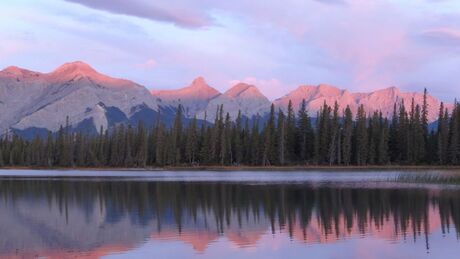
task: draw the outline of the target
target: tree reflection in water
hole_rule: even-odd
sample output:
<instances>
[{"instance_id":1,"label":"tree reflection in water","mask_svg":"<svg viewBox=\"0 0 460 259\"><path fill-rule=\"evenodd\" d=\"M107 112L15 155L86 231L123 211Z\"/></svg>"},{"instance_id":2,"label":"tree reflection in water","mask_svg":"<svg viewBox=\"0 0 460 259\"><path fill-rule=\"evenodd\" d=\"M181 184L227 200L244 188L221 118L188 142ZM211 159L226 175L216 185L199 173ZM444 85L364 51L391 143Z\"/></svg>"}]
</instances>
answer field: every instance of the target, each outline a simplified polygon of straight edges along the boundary
<instances>
[{"instance_id":1,"label":"tree reflection in water","mask_svg":"<svg viewBox=\"0 0 460 259\"><path fill-rule=\"evenodd\" d=\"M265 184L174 182L101 181L67 180L0 180L0 241L0 256L18 255L23 256L32 255L59 256L63 253L88 253L94 255L129 250L147 241L160 239L177 240L192 244L196 252L203 252L214 241L224 236L239 247L255 246L262 235L270 233L274 235L287 234L293 240L304 243L325 243L357 236L370 236L396 242L409 238L426 243L426 250L430 247L430 232L440 230L444 233L454 228L459 235L460 221L460 190L435 190L420 188L362 188L324 185L316 186L305 184Z\"/></svg>"}]
</instances>

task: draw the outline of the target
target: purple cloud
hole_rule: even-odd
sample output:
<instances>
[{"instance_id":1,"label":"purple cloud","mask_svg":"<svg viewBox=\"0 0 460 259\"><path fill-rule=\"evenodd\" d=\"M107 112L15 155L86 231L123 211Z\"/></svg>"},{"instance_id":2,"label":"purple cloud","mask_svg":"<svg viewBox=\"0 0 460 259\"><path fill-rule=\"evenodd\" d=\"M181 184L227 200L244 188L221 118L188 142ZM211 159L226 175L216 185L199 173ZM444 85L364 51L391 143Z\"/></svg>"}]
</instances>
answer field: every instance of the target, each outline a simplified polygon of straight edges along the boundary
<instances>
[{"instance_id":1,"label":"purple cloud","mask_svg":"<svg viewBox=\"0 0 460 259\"><path fill-rule=\"evenodd\" d=\"M436 43L439 43L447 45L456 45L460 44L460 30L458 30L451 28L442 27L442 28L431 29L426 31L422 32L421 36L426 39L428 39Z\"/></svg>"},{"instance_id":2,"label":"purple cloud","mask_svg":"<svg viewBox=\"0 0 460 259\"><path fill-rule=\"evenodd\" d=\"M315 1L326 4L341 5L345 5L347 4L345 0L315 0Z\"/></svg>"},{"instance_id":3,"label":"purple cloud","mask_svg":"<svg viewBox=\"0 0 460 259\"><path fill-rule=\"evenodd\" d=\"M203 27L212 24L212 19L208 16L204 14L185 9L175 8L173 3L167 8L156 5L154 1L130 0L132 1L116 0L107 1L103 0L64 0L66 1L80 4L88 7L113 13L138 17L156 21L169 22L181 27L194 28Z\"/></svg>"}]
</instances>

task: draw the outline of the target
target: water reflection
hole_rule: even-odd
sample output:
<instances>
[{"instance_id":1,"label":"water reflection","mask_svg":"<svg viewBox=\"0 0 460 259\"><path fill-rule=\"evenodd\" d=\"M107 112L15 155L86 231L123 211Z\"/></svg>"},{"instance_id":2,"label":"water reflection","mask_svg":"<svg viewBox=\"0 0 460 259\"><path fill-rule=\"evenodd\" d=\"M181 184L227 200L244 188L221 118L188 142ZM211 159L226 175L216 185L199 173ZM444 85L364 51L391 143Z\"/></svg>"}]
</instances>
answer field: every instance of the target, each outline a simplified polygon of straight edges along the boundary
<instances>
[{"instance_id":1,"label":"water reflection","mask_svg":"<svg viewBox=\"0 0 460 259\"><path fill-rule=\"evenodd\" d=\"M284 235L292 241L283 244L323 245L347 240L372 238L399 244L410 241L423 244L423 253L429 252L431 247L440 241L431 241L432 234L439 232L447 239L456 239L460 229L460 191L455 189L439 190L420 188L365 188L325 185L291 184L257 184L197 182L167 182L56 180L0 180L0 257L22 257L45 256L57 258L70 257L76 255L96 258L107 254L127 252L138 249L145 243L166 242L180 242L192 247L195 253L205 255L213 243L225 240L225 245L240 249L263 246L267 236L274 239ZM454 235L445 235L450 231L455 231Z\"/></svg>"}]
</instances>

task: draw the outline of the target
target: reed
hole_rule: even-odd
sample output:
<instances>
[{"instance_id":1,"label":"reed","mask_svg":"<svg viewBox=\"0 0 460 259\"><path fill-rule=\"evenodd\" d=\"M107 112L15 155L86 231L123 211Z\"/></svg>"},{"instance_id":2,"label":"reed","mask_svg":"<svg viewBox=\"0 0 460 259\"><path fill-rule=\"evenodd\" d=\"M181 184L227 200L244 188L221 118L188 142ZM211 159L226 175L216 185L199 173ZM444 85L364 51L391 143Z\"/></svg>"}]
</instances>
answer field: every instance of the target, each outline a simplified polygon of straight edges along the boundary
<instances>
[{"instance_id":1,"label":"reed","mask_svg":"<svg viewBox=\"0 0 460 259\"><path fill-rule=\"evenodd\" d=\"M446 184L451 184L460 185L460 175L456 175L428 174L401 174L396 177L395 181L399 182L420 183L425 183Z\"/></svg>"}]
</instances>

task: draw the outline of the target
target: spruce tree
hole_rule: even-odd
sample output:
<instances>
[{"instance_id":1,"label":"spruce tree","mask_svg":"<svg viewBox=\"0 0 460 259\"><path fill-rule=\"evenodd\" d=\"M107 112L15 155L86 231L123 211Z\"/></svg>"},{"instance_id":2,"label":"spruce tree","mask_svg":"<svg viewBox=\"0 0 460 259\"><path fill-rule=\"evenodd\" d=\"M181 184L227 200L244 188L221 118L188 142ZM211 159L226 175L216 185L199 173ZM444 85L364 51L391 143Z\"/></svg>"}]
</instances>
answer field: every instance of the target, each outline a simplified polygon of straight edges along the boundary
<instances>
[{"instance_id":1,"label":"spruce tree","mask_svg":"<svg viewBox=\"0 0 460 259\"><path fill-rule=\"evenodd\" d=\"M232 138L235 157L235 162L238 166L242 161L243 159L243 136L242 136L244 133L242 129L242 115L240 110L239 109L238 114L235 123L236 123L235 127L233 129L232 134Z\"/></svg>"},{"instance_id":2,"label":"spruce tree","mask_svg":"<svg viewBox=\"0 0 460 259\"><path fill-rule=\"evenodd\" d=\"M54 165L54 143L52 133L49 131L48 131L46 144L45 145L45 154L44 161L42 161L42 164L45 166L50 167Z\"/></svg>"},{"instance_id":3,"label":"spruce tree","mask_svg":"<svg viewBox=\"0 0 460 259\"><path fill-rule=\"evenodd\" d=\"M225 123L221 125L223 127L221 131L220 140L220 163L221 165L225 165L231 163L232 158L231 149L231 144L230 140L231 134L231 121L229 113L226 114Z\"/></svg>"},{"instance_id":4,"label":"spruce tree","mask_svg":"<svg viewBox=\"0 0 460 259\"><path fill-rule=\"evenodd\" d=\"M317 145L318 149L317 158L317 164L325 164L328 160L329 150L331 139L331 110L330 105L329 107L325 101L319 113L319 116L317 124Z\"/></svg>"},{"instance_id":5,"label":"spruce tree","mask_svg":"<svg viewBox=\"0 0 460 259\"><path fill-rule=\"evenodd\" d=\"M257 165L261 164L264 165L268 165L266 161L268 161L268 154L271 152L266 150L268 149L269 150L271 143L267 145L266 140L268 139L262 135L262 137L259 131L259 117L256 117L255 121L254 121L251 133L250 142L250 150L248 151L250 155L251 159L250 158L252 166L253 165ZM274 109L272 105L273 110L274 112Z\"/></svg>"},{"instance_id":6,"label":"spruce tree","mask_svg":"<svg viewBox=\"0 0 460 259\"><path fill-rule=\"evenodd\" d=\"M75 153L74 158L75 156L75 162L77 166L82 167L86 166L86 160L87 146L84 142L82 132L81 134L80 132L76 134L75 141Z\"/></svg>"},{"instance_id":7,"label":"spruce tree","mask_svg":"<svg viewBox=\"0 0 460 259\"><path fill-rule=\"evenodd\" d=\"M449 141L449 145L448 156L450 164L455 165L457 165L459 161L460 156L459 151L459 129L460 117L459 104L455 103L454 109L453 109L450 121L449 132L450 136Z\"/></svg>"},{"instance_id":8,"label":"spruce tree","mask_svg":"<svg viewBox=\"0 0 460 259\"><path fill-rule=\"evenodd\" d=\"M276 160L275 145L274 141L276 136L275 131L275 109L273 103L271 106L269 117L264 129L264 145L262 163L265 166L272 165L275 160Z\"/></svg>"},{"instance_id":9,"label":"spruce tree","mask_svg":"<svg viewBox=\"0 0 460 259\"><path fill-rule=\"evenodd\" d=\"M412 160L413 164L418 164L423 163L425 156L426 142L426 138L423 119L421 115L422 111L419 105L415 105L415 112L413 122L413 133L412 131L413 137L413 147L412 145L413 153L413 158Z\"/></svg>"},{"instance_id":10,"label":"spruce tree","mask_svg":"<svg viewBox=\"0 0 460 259\"><path fill-rule=\"evenodd\" d=\"M399 138L399 131L398 133L399 127L399 123L397 109L397 104L395 103L394 105L392 119L391 117L391 122L389 130L389 136L388 144L389 152L390 156L388 160L396 162L399 160L400 156L399 143L398 144Z\"/></svg>"},{"instance_id":11,"label":"spruce tree","mask_svg":"<svg viewBox=\"0 0 460 259\"><path fill-rule=\"evenodd\" d=\"M133 135L133 129L131 125L128 125L126 132L124 136L125 141L123 142L125 143L124 147L125 147L123 155L124 160L123 165L123 167L129 168L133 167L134 163L133 149L134 149L133 144L134 140Z\"/></svg>"},{"instance_id":12,"label":"spruce tree","mask_svg":"<svg viewBox=\"0 0 460 259\"><path fill-rule=\"evenodd\" d=\"M279 109L278 113L277 134L276 132L277 138L277 145L276 143L277 151L277 155L278 157L277 162L281 165L285 165L286 161L287 145L287 137L288 139L287 130L287 122L284 114L282 110L280 109Z\"/></svg>"},{"instance_id":13,"label":"spruce tree","mask_svg":"<svg viewBox=\"0 0 460 259\"><path fill-rule=\"evenodd\" d=\"M389 141L389 132L388 119L384 119L381 112L380 112L379 116L380 124L380 133L377 153L378 153L377 159L376 163L381 165L386 164L389 162L388 149L389 149L388 145Z\"/></svg>"},{"instance_id":14,"label":"spruce tree","mask_svg":"<svg viewBox=\"0 0 460 259\"><path fill-rule=\"evenodd\" d=\"M427 98L428 93L426 87L424 90L423 98L423 102L421 112L421 120L422 132L424 141L423 145L424 144L423 148L424 150L423 155L426 161L427 157L428 159L427 152L427 145L429 132L428 125L428 119L429 113L428 115L429 109L428 111L429 106L427 100L428 96Z\"/></svg>"},{"instance_id":15,"label":"spruce tree","mask_svg":"<svg viewBox=\"0 0 460 259\"><path fill-rule=\"evenodd\" d=\"M351 110L349 106L347 106L344 113L343 133L342 144L342 149L341 147L342 153L343 163L348 166L351 162L352 156L352 146L353 124L353 116Z\"/></svg>"},{"instance_id":16,"label":"spruce tree","mask_svg":"<svg viewBox=\"0 0 460 259\"><path fill-rule=\"evenodd\" d=\"M361 105L358 109L356 120L356 164L362 166L362 165L366 165L368 150L368 141L366 119L366 114L363 105Z\"/></svg>"},{"instance_id":17,"label":"spruce tree","mask_svg":"<svg viewBox=\"0 0 460 259\"><path fill-rule=\"evenodd\" d=\"M251 165L251 135L249 123L249 119L247 118L246 117L245 121L241 139L242 139L242 154L241 163L249 165L250 163Z\"/></svg>"},{"instance_id":18,"label":"spruce tree","mask_svg":"<svg viewBox=\"0 0 460 259\"><path fill-rule=\"evenodd\" d=\"M134 148L136 148L135 155L135 163L137 167L142 167L142 168L146 167L148 153L147 155L148 150L147 139L147 134L143 121L138 122L137 130L136 139ZM102 140L102 135L101 138Z\"/></svg>"},{"instance_id":19,"label":"spruce tree","mask_svg":"<svg viewBox=\"0 0 460 259\"><path fill-rule=\"evenodd\" d=\"M67 158L68 158L66 143L66 137L64 128L63 128L61 124L56 141L57 157L58 165L64 167L69 165L68 162Z\"/></svg>"},{"instance_id":20,"label":"spruce tree","mask_svg":"<svg viewBox=\"0 0 460 259\"><path fill-rule=\"evenodd\" d=\"M203 126L202 133L203 131L202 137L202 141L200 153L200 162L203 164L208 164L212 162L211 157L212 157L211 152L212 139L213 131L210 127Z\"/></svg>"},{"instance_id":21,"label":"spruce tree","mask_svg":"<svg viewBox=\"0 0 460 259\"><path fill-rule=\"evenodd\" d=\"M286 161L290 163L295 161L298 159L296 154L297 154L298 147L297 149L298 144L297 140L296 119L295 114L292 102L293 101L289 100L285 125L285 129L286 139L285 155Z\"/></svg>"},{"instance_id":22,"label":"spruce tree","mask_svg":"<svg viewBox=\"0 0 460 259\"><path fill-rule=\"evenodd\" d=\"M200 140L199 159L200 163L205 164L209 162L210 162L211 152L210 154L211 150L210 145L212 137L211 128L206 125L207 121L207 113L205 110L204 120L201 126L200 135Z\"/></svg>"},{"instance_id":23,"label":"spruce tree","mask_svg":"<svg viewBox=\"0 0 460 259\"><path fill-rule=\"evenodd\" d=\"M330 124L330 136L328 158L329 165L332 165L339 161L339 157L338 152L341 149L338 147L340 144L340 137L341 131L340 133L339 113L338 115L339 110L339 106L337 102L335 102L334 105L333 113L332 118Z\"/></svg>"},{"instance_id":24,"label":"spruce tree","mask_svg":"<svg viewBox=\"0 0 460 259\"><path fill-rule=\"evenodd\" d=\"M447 160L448 140L449 133L448 124L448 114L447 109L444 109L444 105L441 101L439 116L438 121L438 133L437 131L438 139L438 159L440 164L443 165L447 163L448 159Z\"/></svg>"},{"instance_id":25,"label":"spruce tree","mask_svg":"<svg viewBox=\"0 0 460 259\"><path fill-rule=\"evenodd\" d=\"M219 148L220 148L221 133L223 126L223 110L222 106L217 106L216 114L214 123L212 127L212 131L210 147L210 161L213 163L217 163L220 152Z\"/></svg>"},{"instance_id":26,"label":"spruce tree","mask_svg":"<svg viewBox=\"0 0 460 259\"><path fill-rule=\"evenodd\" d=\"M181 157L181 144L182 130L183 108L181 104L179 104L176 113L172 129L171 128L170 145L168 155L168 164L172 165L176 165L180 163Z\"/></svg>"},{"instance_id":27,"label":"spruce tree","mask_svg":"<svg viewBox=\"0 0 460 259\"><path fill-rule=\"evenodd\" d=\"M308 114L306 107L306 102L303 98L298 114L298 134L300 149L300 162L305 163L311 159L313 155L314 143L313 129L311 124L311 120Z\"/></svg>"},{"instance_id":28,"label":"spruce tree","mask_svg":"<svg viewBox=\"0 0 460 259\"><path fill-rule=\"evenodd\" d=\"M197 122L196 115L187 129L186 144L185 154L187 162L190 164L194 164L195 163L196 155L198 147L197 125Z\"/></svg>"},{"instance_id":29,"label":"spruce tree","mask_svg":"<svg viewBox=\"0 0 460 259\"><path fill-rule=\"evenodd\" d=\"M409 122L408 115L405 108L404 100L403 99L399 107L398 128L397 130L398 134L398 141L397 139L399 154L398 161L401 163L407 163L408 159L409 147L409 141L410 127Z\"/></svg>"},{"instance_id":30,"label":"spruce tree","mask_svg":"<svg viewBox=\"0 0 460 259\"><path fill-rule=\"evenodd\" d=\"M375 111L372 116L369 120L368 131L368 145L367 150L368 148L367 160L369 164L375 164L377 159L377 151L380 135L379 115L377 111Z\"/></svg>"},{"instance_id":31,"label":"spruce tree","mask_svg":"<svg viewBox=\"0 0 460 259\"><path fill-rule=\"evenodd\" d=\"M155 153L156 147L156 125L155 123L152 129L148 130L147 143L147 165L150 166L154 165L156 157L155 158L156 152Z\"/></svg>"}]
</instances>

